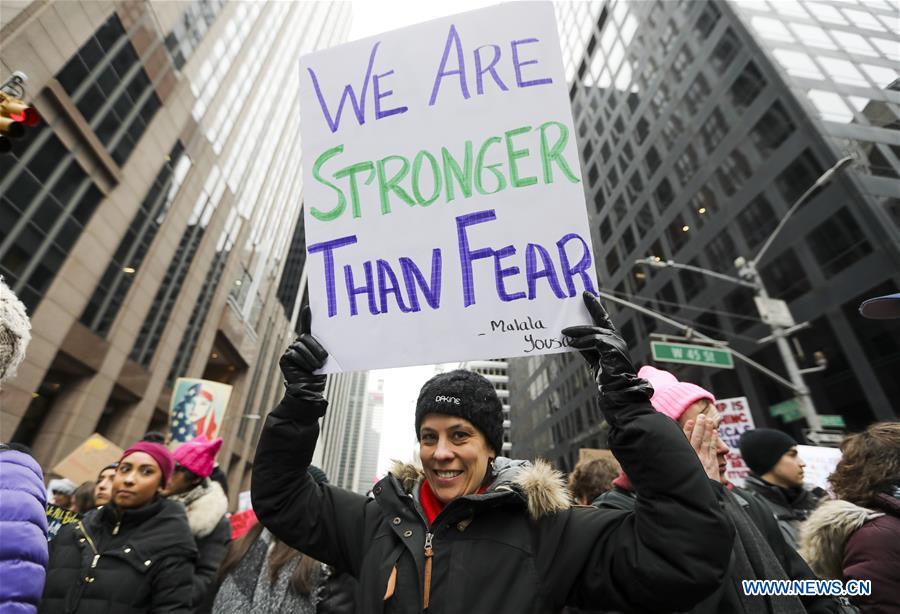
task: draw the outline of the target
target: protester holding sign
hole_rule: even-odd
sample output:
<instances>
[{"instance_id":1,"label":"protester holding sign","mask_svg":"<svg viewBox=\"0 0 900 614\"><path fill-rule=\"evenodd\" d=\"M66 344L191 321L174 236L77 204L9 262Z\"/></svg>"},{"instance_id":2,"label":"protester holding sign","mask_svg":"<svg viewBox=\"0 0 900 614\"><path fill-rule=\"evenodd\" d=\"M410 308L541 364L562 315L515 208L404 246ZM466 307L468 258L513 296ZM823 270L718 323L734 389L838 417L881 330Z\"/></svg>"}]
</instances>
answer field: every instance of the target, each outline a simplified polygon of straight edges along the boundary
<instances>
[{"instance_id":1,"label":"protester holding sign","mask_svg":"<svg viewBox=\"0 0 900 614\"><path fill-rule=\"evenodd\" d=\"M113 481L111 501L102 507L88 512L82 521L64 526L51 545L47 580L39 610L40 614L86 614L127 612L131 614L189 614L191 602L191 578L196 550L183 506L160 496L173 472L174 461L165 446L148 442L138 442L125 451L119 461Z\"/></svg>"},{"instance_id":2,"label":"protester holding sign","mask_svg":"<svg viewBox=\"0 0 900 614\"><path fill-rule=\"evenodd\" d=\"M37 462L24 450L16 444L0 444L0 524L2 531L0 538L0 612L9 612L33 614L36 610L43 590L48 557L47 524L45 513L46 497L41 469Z\"/></svg>"},{"instance_id":3,"label":"protester holding sign","mask_svg":"<svg viewBox=\"0 0 900 614\"><path fill-rule=\"evenodd\" d=\"M307 473L327 404L323 396L325 377L313 373L324 364L328 353L310 333L308 311L302 316L302 334L280 360L287 387L283 400L268 417L257 449L252 484L253 508L265 526L288 545L357 576L361 585L360 612L448 611L506 613L557 612L564 606L650 611L685 610L717 588L728 565L731 533L692 447L671 421L653 411L649 404L652 388L634 374L625 345L594 296L584 296L595 325L573 327L562 331L588 360L599 387L600 406L610 424L609 445L649 502L630 514L571 506L561 476L544 462L515 461L499 456L502 442L502 407L493 386L479 375L461 370L436 376L423 386L415 411L422 469L400 465L374 487L372 499L326 484L317 485Z\"/></svg>"}]
</instances>

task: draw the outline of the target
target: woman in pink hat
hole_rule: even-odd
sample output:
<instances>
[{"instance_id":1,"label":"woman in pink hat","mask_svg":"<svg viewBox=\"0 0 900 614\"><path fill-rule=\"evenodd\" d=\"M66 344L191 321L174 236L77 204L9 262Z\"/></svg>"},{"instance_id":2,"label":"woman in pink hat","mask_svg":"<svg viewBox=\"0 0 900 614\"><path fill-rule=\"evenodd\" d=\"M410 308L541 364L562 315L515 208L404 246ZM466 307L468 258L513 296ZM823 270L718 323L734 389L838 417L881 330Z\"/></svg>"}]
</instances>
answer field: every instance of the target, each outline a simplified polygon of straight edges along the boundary
<instances>
[{"instance_id":1,"label":"woman in pink hat","mask_svg":"<svg viewBox=\"0 0 900 614\"><path fill-rule=\"evenodd\" d=\"M183 506L161 496L172 475L175 463L169 451L160 444L142 441L128 448L119 460L113 480L110 501L102 507L88 512L81 521L64 526L51 544L46 583L39 613L97 614L122 612L156 614L189 613L191 601L191 578L196 550Z\"/></svg>"},{"instance_id":2,"label":"woman in pink hat","mask_svg":"<svg viewBox=\"0 0 900 614\"><path fill-rule=\"evenodd\" d=\"M209 478L215 466L215 458L224 441L220 438L210 441L203 435L182 444L173 451L175 466L172 477L163 493L167 497L184 505L191 531L198 553L193 572L192 611L198 614L210 613L215 595L215 579L220 564L224 558L231 535L231 526L226 514L228 506L227 498L221 486Z\"/></svg>"}]
</instances>

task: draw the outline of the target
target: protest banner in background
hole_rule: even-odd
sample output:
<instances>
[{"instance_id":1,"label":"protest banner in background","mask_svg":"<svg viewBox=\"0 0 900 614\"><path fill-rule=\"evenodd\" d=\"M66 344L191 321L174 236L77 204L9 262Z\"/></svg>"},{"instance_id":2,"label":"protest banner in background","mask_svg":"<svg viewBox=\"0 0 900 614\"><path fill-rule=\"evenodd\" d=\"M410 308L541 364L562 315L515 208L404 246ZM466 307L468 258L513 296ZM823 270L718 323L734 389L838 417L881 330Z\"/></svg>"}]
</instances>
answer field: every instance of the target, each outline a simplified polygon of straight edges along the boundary
<instances>
[{"instance_id":1,"label":"protest banner in background","mask_svg":"<svg viewBox=\"0 0 900 614\"><path fill-rule=\"evenodd\" d=\"M189 441L200 435L205 435L210 441L216 437L222 424L233 386L214 381L191 378L178 378L175 384L170 405L170 430L173 444Z\"/></svg>"},{"instance_id":2,"label":"protest banner in background","mask_svg":"<svg viewBox=\"0 0 900 614\"><path fill-rule=\"evenodd\" d=\"M598 290L577 150L553 7L549 1L505 4L424 23L304 56L300 60L305 222L313 332L331 354L323 372L338 372L493 357L513 357L565 351L561 328L591 321L581 299L582 290Z\"/></svg>"},{"instance_id":3,"label":"protest banner in background","mask_svg":"<svg viewBox=\"0 0 900 614\"><path fill-rule=\"evenodd\" d=\"M229 518L232 528L232 540L237 539L241 537L248 532L251 527L258 521L254 511L249 509L231 514Z\"/></svg>"},{"instance_id":4,"label":"protest banner in background","mask_svg":"<svg viewBox=\"0 0 900 614\"><path fill-rule=\"evenodd\" d=\"M74 450L53 467L51 471L72 481L77 485L90 480L96 480L98 475L102 468L119 460L124 450L98 433L94 433L83 442Z\"/></svg>"},{"instance_id":5,"label":"protest banner in background","mask_svg":"<svg viewBox=\"0 0 900 614\"><path fill-rule=\"evenodd\" d=\"M740 437L742 433L755 427L746 396L718 400L716 406L722 417L719 430L720 436L730 450L727 456L727 464L726 477L732 483L738 486L742 486L745 478L750 472L740 455L739 446Z\"/></svg>"},{"instance_id":6,"label":"protest banner in background","mask_svg":"<svg viewBox=\"0 0 900 614\"><path fill-rule=\"evenodd\" d=\"M56 536L63 525L78 521L78 514L51 503L47 505L46 513L48 529L48 541L52 541Z\"/></svg>"},{"instance_id":7,"label":"protest banner in background","mask_svg":"<svg viewBox=\"0 0 900 614\"><path fill-rule=\"evenodd\" d=\"M837 448L802 445L797 445L798 457L805 463L804 472L804 482L824 489L833 495L833 491L827 479L834 471L842 455L841 450Z\"/></svg>"}]
</instances>

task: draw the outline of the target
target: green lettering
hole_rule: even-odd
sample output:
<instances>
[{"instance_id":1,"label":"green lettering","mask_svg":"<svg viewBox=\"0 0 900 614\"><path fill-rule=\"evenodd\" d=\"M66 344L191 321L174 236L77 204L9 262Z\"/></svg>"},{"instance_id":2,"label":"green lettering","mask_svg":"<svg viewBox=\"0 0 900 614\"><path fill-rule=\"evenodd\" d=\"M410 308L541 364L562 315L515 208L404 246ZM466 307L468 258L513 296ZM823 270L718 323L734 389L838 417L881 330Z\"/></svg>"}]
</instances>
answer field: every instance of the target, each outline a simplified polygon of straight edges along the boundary
<instances>
[{"instance_id":1,"label":"green lettering","mask_svg":"<svg viewBox=\"0 0 900 614\"><path fill-rule=\"evenodd\" d=\"M374 164L370 161L360 162L342 169L333 174L335 179L340 179L346 177L350 177L350 189L352 214L354 218L359 218L361 215L358 186L356 176L358 172L367 170L371 173L366 181L366 185L370 184L374 176Z\"/></svg>"},{"instance_id":2,"label":"green lettering","mask_svg":"<svg viewBox=\"0 0 900 614\"><path fill-rule=\"evenodd\" d=\"M412 172L412 190L417 202L421 205L426 207L435 202L440 195L441 185L441 179L437 161L434 156L425 150L421 150L416 156L413 163ZM427 158L430 163L432 169L433 183L434 186L432 195L428 198L423 197L419 189L419 177L422 165L422 161Z\"/></svg>"},{"instance_id":3,"label":"green lettering","mask_svg":"<svg viewBox=\"0 0 900 614\"><path fill-rule=\"evenodd\" d=\"M310 214L317 219L324 222L332 221L340 216L343 212L346 206L346 199L341 189L335 185L324 179L321 175L321 167L331 158L343 152L343 145L339 145L326 151L319 156L314 163L313 170L313 176L315 180L331 188L337 192L338 198L336 205L332 210L325 212L320 211L314 207L310 207Z\"/></svg>"},{"instance_id":4,"label":"green lettering","mask_svg":"<svg viewBox=\"0 0 900 614\"><path fill-rule=\"evenodd\" d=\"M479 193L485 195L497 193L506 187L506 180L503 174L495 168L503 164L500 163L484 166L484 157L488 149L491 145L500 143L502 138L495 136L489 138L484 142L479 150L476 161L475 170L475 187ZM484 168L487 168L495 176L498 186L492 191L486 191L483 186L482 177Z\"/></svg>"},{"instance_id":5,"label":"green lettering","mask_svg":"<svg viewBox=\"0 0 900 614\"><path fill-rule=\"evenodd\" d=\"M460 168L459 164L452 156L446 147L442 147L442 158L443 160L447 202L452 202L455 198L452 177L454 177L459 185L461 193L467 198L471 196L472 192L472 187L473 149L472 142L469 140L465 142L464 165L464 170Z\"/></svg>"},{"instance_id":6,"label":"green lettering","mask_svg":"<svg viewBox=\"0 0 900 614\"><path fill-rule=\"evenodd\" d=\"M533 185L537 183L537 177L533 176L525 177L519 177L516 160L522 158L527 157L530 153L529 149L521 149L517 150L513 148L512 138L530 131L532 126L526 126L508 131L505 134L506 145L509 159L509 166L510 182L511 186L518 188Z\"/></svg>"},{"instance_id":7,"label":"green lettering","mask_svg":"<svg viewBox=\"0 0 900 614\"><path fill-rule=\"evenodd\" d=\"M410 206L416 203L403 188L398 185L401 180L406 176L409 171L409 163L407 159L401 156L391 155L377 161L376 170L378 177L381 207L382 214L387 214L391 211L388 193L392 191ZM385 175L385 167L388 161L394 160L399 161L402 163L399 171L392 177L388 180Z\"/></svg>"},{"instance_id":8,"label":"green lettering","mask_svg":"<svg viewBox=\"0 0 900 614\"><path fill-rule=\"evenodd\" d=\"M580 179L575 175L562 155L565 146L568 140L568 131L564 124L554 121L548 121L540 126L541 144L541 155L543 168L544 182L549 184L554 181L550 164L554 160L567 179L573 183L579 183ZM560 133L556 142L550 147L547 139L546 130L550 125L558 127Z\"/></svg>"}]
</instances>

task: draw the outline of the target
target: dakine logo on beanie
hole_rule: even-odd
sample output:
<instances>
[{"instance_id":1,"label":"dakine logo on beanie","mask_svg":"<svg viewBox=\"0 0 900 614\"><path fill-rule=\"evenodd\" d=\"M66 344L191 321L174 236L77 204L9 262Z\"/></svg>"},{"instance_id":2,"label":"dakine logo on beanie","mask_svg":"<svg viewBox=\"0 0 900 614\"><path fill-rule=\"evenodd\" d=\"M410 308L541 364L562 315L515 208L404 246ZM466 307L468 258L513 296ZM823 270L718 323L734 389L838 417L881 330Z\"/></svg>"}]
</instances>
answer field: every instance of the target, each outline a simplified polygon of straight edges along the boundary
<instances>
[{"instance_id":1,"label":"dakine logo on beanie","mask_svg":"<svg viewBox=\"0 0 900 614\"><path fill-rule=\"evenodd\" d=\"M457 370L437 375L428 380L421 389L416 408L415 427L418 441L422 419L426 414L435 413L461 417L472 423L485 437L491 448L499 455L502 449L503 433L503 422L502 405L493 386L486 378L474 372L463 370Z\"/></svg>"}]
</instances>

